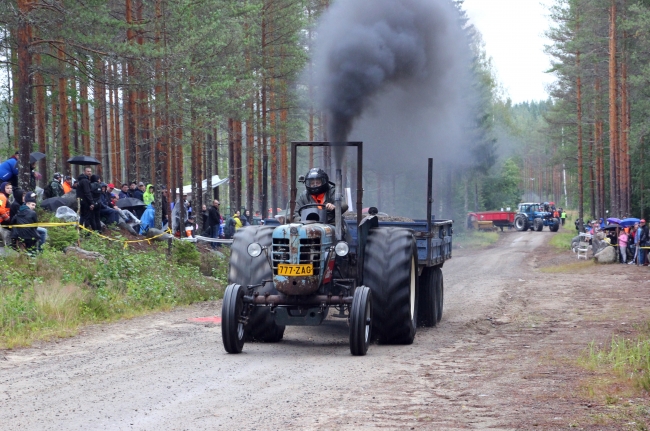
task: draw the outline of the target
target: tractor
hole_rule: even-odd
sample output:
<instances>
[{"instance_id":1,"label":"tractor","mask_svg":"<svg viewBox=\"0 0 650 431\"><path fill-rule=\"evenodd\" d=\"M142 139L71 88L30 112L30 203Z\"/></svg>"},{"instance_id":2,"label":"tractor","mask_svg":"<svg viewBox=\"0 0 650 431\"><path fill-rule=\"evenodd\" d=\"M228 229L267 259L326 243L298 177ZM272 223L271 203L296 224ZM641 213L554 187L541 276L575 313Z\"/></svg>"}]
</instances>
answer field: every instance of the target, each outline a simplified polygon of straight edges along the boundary
<instances>
[{"instance_id":1,"label":"tractor","mask_svg":"<svg viewBox=\"0 0 650 431\"><path fill-rule=\"evenodd\" d=\"M379 222L377 208L371 208L365 217L362 213L362 146L361 141L339 144L357 150L357 183L356 220L345 220L341 213L342 199L342 177L340 168L335 172L335 223L328 223L327 211L322 204L309 204L296 209L297 152L299 148L334 146L327 142L293 142L291 148L291 184L289 210L283 224L244 227L237 231L233 239L228 281L222 308L222 337L225 350L229 353L240 353L246 341L280 342L288 325L319 326L328 317L346 320L349 327L349 345L352 355L365 356L372 340L393 344L409 344L413 342L418 326L434 327L442 317L444 288L441 269L446 259L451 258L452 220L433 220L431 213L432 199L432 159L429 158L427 220L408 222ZM300 216L292 220L295 210Z\"/></svg>"},{"instance_id":2,"label":"tractor","mask_svg":"<svg viewBox=\"0 0 650 431\"><path fill-rule=\"evenodd\" d=\"M545 226L548 226L551 232L558 232L560 225L560 219L556 217L553 217L553 213L544 209L543 204L537 203L520 203L518 211L514 223L516 230L521 231L531 230L538 231L542 231Z\"/></svg>"}]
</instances>

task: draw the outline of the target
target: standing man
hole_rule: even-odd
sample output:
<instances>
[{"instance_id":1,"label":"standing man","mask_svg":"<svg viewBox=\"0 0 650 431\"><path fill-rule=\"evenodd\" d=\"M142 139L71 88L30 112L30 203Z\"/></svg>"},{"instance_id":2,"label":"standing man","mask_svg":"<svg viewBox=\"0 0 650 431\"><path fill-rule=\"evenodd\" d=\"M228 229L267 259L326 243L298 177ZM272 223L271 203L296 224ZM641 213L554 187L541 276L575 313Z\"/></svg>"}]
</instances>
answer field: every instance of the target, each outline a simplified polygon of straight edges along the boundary
<instances>
[{"instance_id":1,"label":"standing man","mask_svg":"<svg viewBox=\"0 0 650 431\"><path fill-rule=\"evenodd\" d=\"M560 208L561 223L563 227L565 224L567 214L566 213L563 209L564 208Z\"/></svg>"},{"instance_id":2,"label":"standing man","mask_svg":"<svg viewBox=\"0 0 650 431\"><path fill-rule=\"evenodd\" d=\"M17 165L20 154L17 151L12 157L0 164L0 183L5 182L10 182L14 188L18 186L18 170Z\"/></svg>"},{"instance_id":3,"label":"standing man","mask_svg":"<svg viewBox=\"0 0 650 431\"><path fill-rule=\"evenodd\" d=\"M135 197L134 194L136 192L137 188L137 183L134 181L130 183L128 193L128 197Z\"/></svg>"},{"instance_id":4,"label":"standing man","mask_svg":"<svg viewBox=\"0 0 650 431\"><path fill-rule=\"evenodd\" d=\"M646 250L643 248L647 246L650 239L649 229L646 223L645 219L641 219L639 223L639 229L637 234L638 238L639 254L639 258L638 265L648 266L648 263L646 263Z\"/></svg>"},{"instance_id":5,"label":"standing man","mask_svg":"<svg viewBox=\"0 0 650 431\"><path fill-rule=\"evenodd\" d=\"M13 188L11 184L5 181L0 184L0 238L4 243L5 246L9 246L11 244L10 237L11 239L11 234L8 229L1 227L4 225L8 225L11 223L10 218L10 212L11 208L9 202L8 203L9 198L13 192Z\"/></svg>"},{"instance_id":6,"label":"standing man","mask_svg":"<svg viewBox=\"0 0 650 431\"><path fill-rule=\"evenodd\" d=\"M215 239L219 237L219 232L221 217L219 209L220 203L219 201L215 199L212 206L208 210L207 224L210 229L211 237ZM217 244L212 242L212 249L216 248Z\"/></svg>"},{"instance_id":7,"label":"standing man","mask_svg":"<svg viewBox=\"0 0 650 431\"><path fill-rule=\"evenodd\" d=\"M84 226L91 229L95 229L93 211L95 208L93 197L91 192L90 179L92 175L92 171L90 167L86 167L81 175L80 174L77 180L77 197L80 198L80 223Z\"/></svg>"}]
</instances>

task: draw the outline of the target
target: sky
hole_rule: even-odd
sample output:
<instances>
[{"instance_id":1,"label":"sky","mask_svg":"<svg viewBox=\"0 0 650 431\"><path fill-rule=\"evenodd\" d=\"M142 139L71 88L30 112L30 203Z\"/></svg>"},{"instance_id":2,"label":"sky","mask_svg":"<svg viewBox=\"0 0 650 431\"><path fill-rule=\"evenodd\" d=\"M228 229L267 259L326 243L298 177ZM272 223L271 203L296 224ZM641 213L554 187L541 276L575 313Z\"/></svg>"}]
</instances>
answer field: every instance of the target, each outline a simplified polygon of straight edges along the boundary
<instances>
[{"instance_id":1,"label":"sky","mask_svg":"<svg viewBox=\"0 0 650 431\"><path fill-rule=\"evenodd\" d=\"M486 52L492 59L497 78L508 96L516 103L535 100L545 100L549 97L545 86L553 82L553 74L543 73L550 68L550 59L544 52L544 46L549 43L544 34L551 26L548 8L553 4L553 0L465 0L464 7L470 19L483 36Z\"/></svg>"}]
</instances>

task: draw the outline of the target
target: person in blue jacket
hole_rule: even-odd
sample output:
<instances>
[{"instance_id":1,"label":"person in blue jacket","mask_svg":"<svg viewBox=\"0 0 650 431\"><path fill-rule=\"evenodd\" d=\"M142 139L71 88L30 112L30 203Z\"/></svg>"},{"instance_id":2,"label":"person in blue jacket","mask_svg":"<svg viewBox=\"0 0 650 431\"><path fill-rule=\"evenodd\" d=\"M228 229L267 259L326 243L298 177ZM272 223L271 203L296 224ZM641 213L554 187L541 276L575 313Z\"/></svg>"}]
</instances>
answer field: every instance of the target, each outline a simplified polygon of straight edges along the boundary
<instances>
[{"instance_id":1,"label":"person in blue jacket","mask_svg":"<svg viewBox=\"0 0 650 431\"><path fill-rule=\"evenodd\" d=\"M17 166L19 155L17 151L12 157L0 164L0 183L5 182L10 182L15 189L18 185L18 175L19 171Z\"/></svg>"},{"instance_id":2,"label":"person in blue jacket","mask_svg":"<svg viewBox=\"0 0 650 431\"><path fill-rule=\"evenodd\" d=\"M139 234L144 235L149 229L154 227L155 217L154 202L151 202L146 208L140 220L140 229Z\"/></svg>"}]
</instances>

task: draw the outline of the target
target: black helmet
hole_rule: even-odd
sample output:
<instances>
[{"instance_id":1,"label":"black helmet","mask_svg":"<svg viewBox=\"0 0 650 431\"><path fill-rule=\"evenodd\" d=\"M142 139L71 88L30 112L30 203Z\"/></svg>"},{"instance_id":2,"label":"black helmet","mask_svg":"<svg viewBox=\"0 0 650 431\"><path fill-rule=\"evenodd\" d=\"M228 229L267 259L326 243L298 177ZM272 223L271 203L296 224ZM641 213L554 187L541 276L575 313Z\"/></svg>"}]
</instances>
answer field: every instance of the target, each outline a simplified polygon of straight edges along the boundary
<instances>
[{"instance_id":1,"label":"black helmet","mask_svg":"<svg viewBox=\"0 0 650 431\"><path fill-rule=\"evenodd\" d=\"M61 174L57 172L57 174L56 172L53 176L53 178L58 180L59 179L61 178Z\"/></svg>"},{"instance_id":2,"label":"black helmet","mask_svg":"<svg viewBox=\"0 0 650 431\"><path fill-rule=\"evenodd\" d=\"M308 173L305 178L305 185L308 193L312 195L316 195L324 193L329 190L329 179L327 173L323 170L319 168L312 168Z\"/></svg>"}]
</instances>

